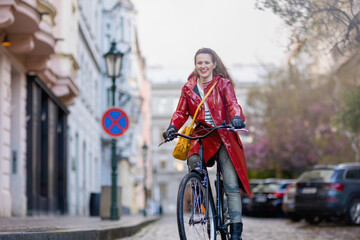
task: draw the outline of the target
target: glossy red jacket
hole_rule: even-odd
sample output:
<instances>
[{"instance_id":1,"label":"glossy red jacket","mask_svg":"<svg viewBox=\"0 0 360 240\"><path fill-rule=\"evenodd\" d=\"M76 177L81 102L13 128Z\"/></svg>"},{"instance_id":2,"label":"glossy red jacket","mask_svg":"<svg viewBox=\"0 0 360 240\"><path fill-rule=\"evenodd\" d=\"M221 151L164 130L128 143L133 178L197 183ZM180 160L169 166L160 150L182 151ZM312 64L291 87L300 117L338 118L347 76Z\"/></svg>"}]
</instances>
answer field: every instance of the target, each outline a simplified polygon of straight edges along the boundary
<instances>
[{"instance_id":1,"label":"glossy red jacket","mask_svg":"<svg viewBox=\"0 0 360 240\"><path fill-rule=\"evenodd\" d=\"M237 99L233 88L231 84L230 80L214 75L212 81L204 84L204 95L206 94L214 83L218 81L216 85L205 101L207 104L215 125L219 125L225 121L230 124L232 117L239 116L245 121L241 106L237 103ZM242 143L237 133L235 132L223 129L220 129L203 140L204 151L203 151L205 162L207 162L216 154L222 143L224 144L245 190L250 197L250 190L244 151ZM178 130L182 127L189 117L194 115L197 107L202 100L194 90L197 80L196 76L191 75L188 80L183 86L179 102L170 122L170 126L175 126ZM207 132L206 127L210 127L205 121L205 114L204 103L200 108L195 121L196 125L193 135L202 135ZM198 152L199 143L193 142L192 146L189 152L189 156Z\"/></svg>"}]
</instances>

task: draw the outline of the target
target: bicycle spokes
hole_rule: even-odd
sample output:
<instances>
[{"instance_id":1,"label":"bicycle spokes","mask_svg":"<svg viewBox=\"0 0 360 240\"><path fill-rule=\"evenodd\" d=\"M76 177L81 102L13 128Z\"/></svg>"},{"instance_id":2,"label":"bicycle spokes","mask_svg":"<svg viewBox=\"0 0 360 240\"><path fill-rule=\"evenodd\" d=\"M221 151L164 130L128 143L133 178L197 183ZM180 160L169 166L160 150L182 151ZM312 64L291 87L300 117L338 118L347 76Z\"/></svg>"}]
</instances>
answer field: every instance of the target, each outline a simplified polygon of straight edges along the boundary
<instances>
[{"instance_id":1,"label":"bicycle spokes","mask_svg":"<svg viewBox=\"0 0 360 240\"><path fill-rule=\"evenodd\" d=\"M192 215L190 221L191 224L196 224L200 223L201 224L205 224L206 222L206 208L205 210L206 202L206 198L205 198L203 190L201 188L200 182L196 180L193 180L191 184L191 191L193 200L192 201L194 205L192 209Z\"/></svg>"},{"instance_id":2,"label":"bicycle spokes","mask_svg":"<svg viewBox=\"0 0 360 240\"><path fill-rule=\"evenodd\" d=\"M200 176L192 172L181 184L178 202L178 206L182 206L182 208L178 208L178 219L179 227L180 239L184 239L188 240L193 239L209 239L210 236L216 236L215 224L213 208L207 207L208 202L206 198L206 189L201 182L202 180ZM210 239L215 239L211 237Z\"/></svg>"}]
</instances>

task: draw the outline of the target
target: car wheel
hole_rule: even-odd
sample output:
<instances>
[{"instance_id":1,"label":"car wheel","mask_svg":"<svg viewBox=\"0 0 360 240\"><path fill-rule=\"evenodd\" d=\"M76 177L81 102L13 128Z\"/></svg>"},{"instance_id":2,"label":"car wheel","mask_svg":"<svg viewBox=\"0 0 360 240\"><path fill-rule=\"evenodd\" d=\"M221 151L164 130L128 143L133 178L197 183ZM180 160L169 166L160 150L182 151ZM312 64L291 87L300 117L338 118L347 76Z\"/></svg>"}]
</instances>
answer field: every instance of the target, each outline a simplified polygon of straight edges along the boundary
<instances>
[{"instance_id":1,"label":"car wheel","mask_svg":"<svg viewBox=\"0 0 360 240\"><path fill-rule=\"evenodd\" d=\"M288 216L291 221L294 222L298 222L303 218L301 216L294 214L289 214Z\"/></svg>"},{"instance_id":2,"label":"car wheel","mask_svg":"<svg viewBox=\"0 0 360 240\"><path fill-rule=\"evenodd\" d=\"M357 198L352 200L348 208L346 216L347 223L353 225L360 225L360 198Z\"/></svg>"},{"instance_id":3,"label":"car wheel","mask_svg":"<svg viewBox=\"0 0 360 240\"><path fill-rule=\"evenodd\" d=\"M316 225L320 223L323 219L323 217L319 216L310 216L312 217L307 217L305 218L306 222L312 225Z\"/></svg>"}]
</instances>

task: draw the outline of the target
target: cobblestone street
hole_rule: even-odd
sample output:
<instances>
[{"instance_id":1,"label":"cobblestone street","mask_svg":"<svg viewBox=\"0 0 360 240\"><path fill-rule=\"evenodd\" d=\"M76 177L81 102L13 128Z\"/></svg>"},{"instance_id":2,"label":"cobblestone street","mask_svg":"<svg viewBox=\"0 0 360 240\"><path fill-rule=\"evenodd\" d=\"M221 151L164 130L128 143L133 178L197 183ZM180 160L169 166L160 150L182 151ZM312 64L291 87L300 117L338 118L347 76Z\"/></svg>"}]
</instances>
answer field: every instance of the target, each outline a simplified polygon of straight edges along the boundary
<instances>
[{"instance_id":1,"label":"cobblestone street","mask_svg":"<svg viewBox=\"0 0 360 240\"><path fill-rule=\"evenodd\" d=\"M344 223L323 223L317 226L312 226L303 221L298 223L294 223L286 219L278 218L261 218L243 217L244 227L243 240L285 240L289 239L293 240L330 240L334 239L339 240L356 240L360 239L360 227L348 226L344 225ZM175 215L166 215L158 221L145 227L135 235L129 238L123 238L120 240L156 240L160 239L169 240L179 240Z\"/></svg>"}]
</instances>

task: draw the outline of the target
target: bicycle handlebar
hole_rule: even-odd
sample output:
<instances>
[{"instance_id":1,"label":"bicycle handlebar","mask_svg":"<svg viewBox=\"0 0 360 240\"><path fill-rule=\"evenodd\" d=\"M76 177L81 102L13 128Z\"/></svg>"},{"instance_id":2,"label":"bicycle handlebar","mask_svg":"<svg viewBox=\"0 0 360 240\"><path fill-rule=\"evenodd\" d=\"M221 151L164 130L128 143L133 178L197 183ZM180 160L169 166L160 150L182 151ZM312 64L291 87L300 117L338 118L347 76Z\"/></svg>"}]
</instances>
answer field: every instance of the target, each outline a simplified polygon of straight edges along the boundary
<instances>
[{"instance_id":1,"label":"bicycle handlebar","mask_svg":"<svg viewBox=\"0 0 360 240\"><path fill-rule=\"evenodd\" d=\"M232 131L239 131L248 132L248 130L243 128L236 128L231 124L226 124L226 122L225 120L222 124L213 128L207 133L205 135L192 137L179 133L172 133L169 137L164 140L164 142L160 143L159 146L163 144L164 143L171 141L176 138L179 137L183 137L190 140L197 140L202 139L207 137L211 134L218 129L226 129Z\"/></svg>"}]
</instances>

